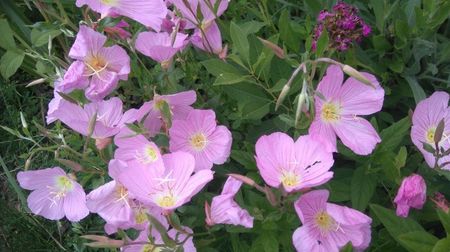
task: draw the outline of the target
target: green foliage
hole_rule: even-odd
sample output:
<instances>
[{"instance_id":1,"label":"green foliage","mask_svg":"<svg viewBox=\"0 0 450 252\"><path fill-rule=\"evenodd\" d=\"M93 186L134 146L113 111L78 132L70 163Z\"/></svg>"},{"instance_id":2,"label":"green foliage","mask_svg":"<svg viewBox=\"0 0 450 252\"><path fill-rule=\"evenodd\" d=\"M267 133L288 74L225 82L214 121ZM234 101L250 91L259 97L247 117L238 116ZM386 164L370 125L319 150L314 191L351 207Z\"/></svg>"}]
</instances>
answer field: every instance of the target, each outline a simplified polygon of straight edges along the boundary
<instances>
[{"instance_id":1,"label":"green foliage","mask_svg":"<svg viewBox=\"0 0 450 252\"><path fill-rule=\"evenodd\" d=\"M293 72L302 62L320 57L330 57L359 70L373 73L386 91L382 112L366 117L379 132L382 141L369 156L358 156L339 143L335 156L334 178L323 187L330 189L330 201L357 209L373 218L371 251L449 251L450 217L429 199L422 210L412 209L409 219L395 216L393 200L403 177L417 172L426 178L429 198L438 191L450 197L449 172L430 170L411 140L411 119L409 112L419 102L437 90L450 91L450 1L443 0L391 1L382 0L350 1L360 9L361 16L373 29L372 35L345 52L329 51L329 37L325 31L319 39L316 52L311 51L312 37L317 15L322 8L332 6L336 1L293 0L273 1L242 0L230 2L230 6L218 23L225 43L230 48L226 60L189 48L177 55L173 65L166 70L148 58L132 50L133 38L130 43L122 40L111 41L126 49L131 59L131 73L127 81L121 81L119 89L113 94L127 101L128 108L136 108L153 97L154 92L162 94L191 89L196 90L198 95L197 108L213 108L219 122L229 127L233 135L232 153L228 163L215 167L215 180L188 204L178 209L175 222L188 226L200 235L194 237L198 251L293 251L292 232L301 225L292 205L301 193L285 198L283 204L273 207L262 193L244 185L235 200L255 217L254 229L221 225L205 228L203 204L220 192L227 174L236 173L245 175L262 184L254 158L254 144L261 135L281 131L296 137L307 133L314 111L301 114L299 125L295 121L295 109L303 78L307 78L309 86L316 87L324 72L325 65L319 64L314 75L304 76L301 72L294 81L279 109L275 111L277 98ZM24 191L15 184L14 176L26 166L31 169L58 165L68 168L82 167L93 172L79 177L79 182L89 191L107 182L107 160L114 155L112 147L103 151L99 157L93 141L87 141L85 157L77 155L83 150L86 139L66 129L62 124L46 125L44 116L53 93L52 83L71 64L66 55L74 40L78 22L83 19L83 12L70 1L18 1L0 0L0 127L0 153L5 162L0 178L0 251L16 248L20 251L37 250L97 251L84 246L80 235L102 233L104 223L95 214L79 223L49 222L26 212ZM164 126L170 126L172 120L168 103L163 103ZM259 38L269 41L285 53L281 58L270 48L263 44ZM63 98L81 103L87 101L80 94L74 93ZM99 23L99 30L118 21L108 18ZM167 136L156 136L155 142L167 148ZM144 28L131 22L131 34L141 32ZM142 125L137 123L127 126L135 132L142 132ZM20 113L24 114L28 127L21 126ZM24 86L34 80L41 80L29 88ZM57 148L64 141L70 148ZM342 251L353 251L349 243ZM164 235L168 243L174 242ZM123 235L119 234L114 237L120 239Z\"/></svg>"}]
</instances>

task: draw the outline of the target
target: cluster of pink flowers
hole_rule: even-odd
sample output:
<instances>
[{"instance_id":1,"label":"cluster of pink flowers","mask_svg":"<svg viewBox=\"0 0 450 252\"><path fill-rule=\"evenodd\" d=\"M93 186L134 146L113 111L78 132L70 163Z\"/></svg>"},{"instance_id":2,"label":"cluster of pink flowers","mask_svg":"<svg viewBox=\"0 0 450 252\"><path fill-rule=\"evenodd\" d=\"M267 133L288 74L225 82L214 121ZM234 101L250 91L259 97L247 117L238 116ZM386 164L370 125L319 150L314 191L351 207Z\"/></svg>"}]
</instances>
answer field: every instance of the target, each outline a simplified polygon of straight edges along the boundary
<instances>
[{"instance_id":1,"label":"cluster of pink flowers","mask_svg":"<svg viewBox=\"0 0 450 252\"><path fill-rule=\"evenodd\" d=\"M344 51L348 49L355 40L358 43L362 41L363 37L367 37L371 33L371 29L358 15L358 10L356 7L341 1L334 6L333 7L333 12L329 12L326 10L322 10L317 19L318 23L314 30L312 49L315 50L317 45L317 41L324 30L328 33L330 43L330 47L340 51Z\"/></svg>"},{"instance_id":2,"label":"cluster of pink flowers","mask_svg":"<svg viewBox=\"0 0 450 252\"><path fill-rule=\"evenodd\" d=\"M50 102L47 117L48 124L58 120L81 135L95 139L97 148L102 149L111 144L115 145L114 158L107 163L110 181L86 194L74 175L56 167L18 173L17 178L22 188L34 191L28 196L28 205L33 213L52 220L66 218L71 221L80 221L90 213L96 213L105 220L105 231L109 234L131 228L141 231L135 243L122 247L123 251L151 251L156 243L163 243L161 235L149 228L150 222L147 216L151 215L162 224L171 238L184 241L184 251L196 251L191 237L185 236L193 231L184 226L181 233L168 223L166 217L187 203L213 179L213 166L224 164L231 154L232 135L227 127L217 124L215 111L192 108L197 98L195 90L166 95L155 94L152 100L144 103L141 107L124 111L122 101L117 97L106 98L118 85L120 80L127 80L130 70L130 59L125 50L117 45L105 46L108 37L82 24L68 56L74 60L63 76L55 84L55 98ZM276 202L270 187L280 190L282 195L302 193L293 205L302 224L293 234L293 243L297 251L338 251L349 242L359 251L368 248L371 238L371 218L356 210L328 202L329 191L312 189L323 185L333 178L333 153L337 152L337 139L359 156L372 153L381 139L372 125L362 117L381 111L385 93L374 75L367 73L361 73L370 85L353 76L345 80L341 66L330 65L315 91L315 116L308 133L295 140L285 133L277 132L259 137L255 147L257 169L267 186L261 187L245 176L229 176L220 195L213 197L211 203L205 202L206 224L210 226L218 224L240 225L252 229L254 217L234 200L243 183L256 187L267 195L272 204ZM103 16L123 16L133 19L151 29L137 35L135 49L167 68L175 55L189 44L223 58L227 49L223 47L219 28L215 20L228 8L227 0L146 0L117 0L113 1L77 0L77 6L86 5ZM424 148L424 143L447 150L450 146L450 111L448 105L449 95L443 92L438 92L418 104L413 116L412 139L431 167L438 165L447 170L450 163L448 155L436 160L436 156ZM320 15L315 37L317 39L323 29L327 29L335 47L344 51L352 40L359 40L370 33L370 28L358 17L356 8L341 2L333 7L334 13L324 11ZM421 209L426 199L426 185L421 175L413 174L403 180L394 202L397 206L397 215L407 217L410 208ZM82 89L89 103L83 104L66 100L64 93ZM105 33L124 38L130 35L123 29L129 25L122 20L118 25L105 29ZM169 148L161 148L152 140L161 132L169 137ZM445 122L443 137L436 144L434 135L441 120ZM143 130L135 133L128 124L138 123ZM164 111L168 107L172 123L165 122ZM189 36L187 29L194 29Z\"/></svg>"}]
</instances>

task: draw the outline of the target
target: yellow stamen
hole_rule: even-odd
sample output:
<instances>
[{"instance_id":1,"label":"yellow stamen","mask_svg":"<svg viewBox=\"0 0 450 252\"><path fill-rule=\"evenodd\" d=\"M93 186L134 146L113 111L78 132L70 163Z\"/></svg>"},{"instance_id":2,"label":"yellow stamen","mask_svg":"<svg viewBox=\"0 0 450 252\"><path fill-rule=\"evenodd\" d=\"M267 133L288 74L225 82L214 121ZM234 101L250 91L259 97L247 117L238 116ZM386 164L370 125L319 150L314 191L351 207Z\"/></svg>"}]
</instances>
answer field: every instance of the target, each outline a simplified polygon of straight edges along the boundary
<instances>
[{"instance_id":1,"label":"yellow stamen","mask_svg":"<svg viewBox=\"0 0 450 252\"><path fill-rule=\"evenodd\" d=\"M298 175L297 175L291 171L284 171L281 176L281 182L285 188L292 187L294 187L298 185L300 180Z\"/></svg>"},{"instance_id":2,"label":"yellow stamen","mask_svg":"<svg viewBox=\"0 0 450 252\"><path fill-rule=\"evenodd\" d=\"M118 0L101 0L101 1L104 5L113 6L117 5Z\"/></svg>"},{"instance_id":3,"label":"yellow stamen","mask_svg":"<svg viewBox=\"0 0 450 252\"><path fill-rule=\"evenodd\" d=\"M434 142L434 137L436 128L435 127L431 127L433 128L429 128L426 132L426 136L425 137L428 143L433 144Z\"/></svg>"},{"instance_id":4,"label":"yellow stamen","mask_svg":"<svg viewBox=\"0 0 450 252\"><path fill-rule=\"evenodd\" d=\"M71 191L73 188L73 184L71 180L66 176L58 176L56 180L56 185L57 187L60 192L64 192Z\"/></svg>"},{"instance_id":5,"label":"yellow stamen","mask_svg":"<svg viewBox=\"0 0 450 252\"><path fill-rule=\"evenodd\" d=\"M142 252L159 252L162 250L158 247L155 247L155 246L151 244L147 244L143 246Z\"/></svg>"},{"instance_id":6,"label":"yellow stamen","mask_svg":"<svg viewBox=\"0 0 450 252\"><path fill-rule=\"evenodd\" d=\"M207 138L206 137L203 133L198 133L194 134L190 137L189 142L194 150L198 151L202 151L206 146L208 142Z\"/></svg>"},{"instance_id":7,"label":"yellow stamen","mask_svg":"<svg viewBox=\"0 0 450 252\"><path fill-rule=\"evenodd\" d=\"M159 111L161 111L163 107L164 103L165 103L167 102L163 99L161 99L157 100L154 104L154 108Z\"/></svg>"},{"instance_id":8,"label":"yellow stamen","mask_svg":"<svg viewBox=\"0 0 450 252\"><path fill-rule=\"evenodd\" d=\"M338 105L333 103L324 103L322 107L321 116L324 121L329 122L335 122L339 120L340 120L340 109Z\"/></svg>"},{"instance_id":9,"label":"yellow stamen","mask_svg":"<svg viewBox=\"0 0 450 252\"><path fill-rule=\"evenodd\" d=\"M174 196L170 194L169 195L165 195L160 197L156 200L157 205L159 205L161 207L171 207L175 205L176 201Z\"/></svg>"}]
</instances>

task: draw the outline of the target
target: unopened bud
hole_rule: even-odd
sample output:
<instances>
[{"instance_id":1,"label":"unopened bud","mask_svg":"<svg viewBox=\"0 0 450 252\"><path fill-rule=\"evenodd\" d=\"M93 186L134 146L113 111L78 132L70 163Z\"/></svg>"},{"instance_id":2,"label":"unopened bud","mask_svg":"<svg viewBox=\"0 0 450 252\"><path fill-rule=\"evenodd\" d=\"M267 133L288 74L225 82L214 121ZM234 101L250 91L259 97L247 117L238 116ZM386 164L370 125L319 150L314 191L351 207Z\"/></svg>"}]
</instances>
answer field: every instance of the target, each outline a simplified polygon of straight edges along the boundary
<instances>
[{"instance_id":1,"label":"unopened bud","mask_svg":"<svg viewBox=\"0 0 450 252\"><path fill-rule=\"evenodd\" d=\"M283 59L285 58L284 50L274 43L270 41L263 39L259 37L258 38L264 45L265 46L273 51L273 52L278 58Z\"/></svg>"},{"instance_id":2,"label":"unopened bud","mask_svg":"<svg viewBox=\"0 0 450 252\"><path fill-rule=\"evenodd\" d=\"M59 158L55 158L55 160L66 166L70 168L74 171L79 172L83 170L83 167L78 163L71 160L63 159Z\"/></svg>"},{"instance_id":3,"label":"unopened bud","mask_svg":"<svg viewBox=\"0 0 450 252\"><path fill-rule=\"evenodd\" d=\"M348 65L343 65L342 70L348 75L362 82L363 83L372 87L375 88L375 86L362 74L358 71L352 67Z\"/></svg>"},{"instance_id":4,"label":"unopened bud","mask_svg":"<svg viewBox=\"0 0 450 252\"><path fill-rule=\"evenodd\" d=\"M21 124L22 122L22 127L26 129L27 127L28 129L28 125L22 112L18 113L20 114Z\"/></svg>"},{"instance_id":5,"label":"unopened bud","mask_svg":"<svg viewBox=\"0 0 450 252\"><path fill-rule=\"evenodd\" d=\"M85 243L86 246L97 248L119 248L125 245L123 240L114 240L104 236L94 235L84 235L80 237L82 238L93 241L94 242Z\"/></svg>"},{"instance_id":6,"label":"unopened bud","mask_svg":"<svg viewBox=\"0 0 450 252\"><path fill-rule=\"evenodd\" d=\"M277 110L284 100L289 92L290 88L290 87L291 86L286 84L283 88L277 100L275 110Z\"/></svg>"},{"instance_id":7,"label":"unopened bud","mask_svg":"<svg viewBox=\"0 0 450 252\"><path fill-rule=\"evenodd\" d=\"M27 159L25 163L24 168L25 171L28 170L31 165L31 157Z\"/></svg>"},{"instance_id":8,"label":"unopened bud","mask_svg":"<svg viewBox=\"0 0 450 252\"><path fill-rule=\"evenodd\" d=\"M228 45L226 44L222 49L218 55L219 59L226 61L225 60L227 56L228 50Z\"/></svg>"},{"instance_id":9,"label":"unopened bud","mask_svg":"<svg viewBox=\"0 0 450 252\"><path fill-rule=\"evenodd\" d=\"M104 138L100 139L95 139L95 144L98 150L102 150L106 148L108 145L112 143L112 139L110 138Z\"/></svg>"},{"instance_id":10,"label":"unopened bud","mask_svg":"<svg viewBox=\"0 0 450 252\"><path fill-rule=\"evenodd\" d=\"M39 78L41 79L37 79L32 81L25 86L28 87L29 87L40 84L45 82L47 80L44 78Z\"/></svg>"},{"instance_id":11,"label":"unopened bud","mask_svg":"<svg viewBox=\"0 0 450 252\"><path fill-rule=\"evenodd\" d=\"M256 185L255 181L250 178L249 177L238 174L227 174L230 176L250 186L254 187Z\"/></svg>"},{"instance_id":12,"label":"unopened bud","mask_svg":"<svg viewBox=\"0 0 450 252\"><path fill-rule=\"evenodd\" d=\"M206 200L204 205L205 211L205 217L206 215L205 221L208 226L213 226L215 224L213 220L211 218L211 209L209 204Z\"/></svg>"},{"instance_id":13,"label":"unopened bud","mask_svg":"<svg viewBox=\"0 0 450 252\"><path fill-rule=\"evenodd\" d=\"M264 190L265 190L266 197L269 202L272 206L276 206L278 205L278 201L275 195L269 187L265 186Z\"/></svg>"}]
</instances>

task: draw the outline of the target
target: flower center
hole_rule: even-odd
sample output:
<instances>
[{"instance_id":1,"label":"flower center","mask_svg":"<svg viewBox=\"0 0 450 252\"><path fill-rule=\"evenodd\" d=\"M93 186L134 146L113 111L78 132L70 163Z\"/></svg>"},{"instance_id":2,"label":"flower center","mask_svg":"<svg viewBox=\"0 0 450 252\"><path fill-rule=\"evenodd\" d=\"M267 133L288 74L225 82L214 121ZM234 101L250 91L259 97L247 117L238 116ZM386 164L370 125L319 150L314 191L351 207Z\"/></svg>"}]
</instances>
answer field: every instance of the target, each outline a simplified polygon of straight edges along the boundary
<instances>
[{"instance_id":1,"label":"flower center","mask_svg":"<svg viewBox=\"0 0 450 252\"><path fill-rule=\"evenodd\" d=\"M324 235L328 232L335 229L336 231L338 228L336 221L325 211L319 211L314 217L314 221L316 225L320 230L321 234Z\"/></svg>"},{"instance_id":2,"label":"flower center","mask_svg":"<svg viewBox=\"0 0 450 252\"><path fill-rule=\"evenodd\" d=\"M170 194L169 195L165 195L160 197L156 200L157 205L158 205L165 208L174 206L176 201L174 196Z\"/></svg>"},{"instance_id":3,"label":"flower center","mask_svg":"<svg viewBox=\"0 0 450 252\"><path fill-rule=\"evenodd\" d=\"M143 164L149 164L155 162L158 158L158 151L155 147L151 145L148 145L144 147L144 148L141 152L137 152L135 157L136 157L139 162Z\"/></svg>"},{"instance_id":4,"label":"flower center","mask_svg":"<svg viewBox=\"0 0 450 252\"><path fill-rule=\"evenodd\" d=\"M101 2L105 5L111 6L115 6L117 4L118 0L101 0Z\"/></svg>"},{"instance_id":5,"label":"flower center","mask_svg":"<svg viewBox=\"0 0 450 252\"><path fill-rule=\"evenodd\" d=\"M161 111L162 110L165 103L167 103L164 99L161 99L157 100L154 104L154 108L159 111Z\"/></svg>"},{"instance_id":6,"label":"flower center","mask_svg":"<svg viewBox=\"0 0 450 252\"><path fill-rule=\"evenodd\" d=\"M56 180L56 185L59 192L64 194L65 193L73 190L73 183L70 178L69 178L66 176L58 176Z\"/></svg>"},{"instance_id":7,"label":"flower center","mask_svg":"<svg viewBox=\"0 0 450 252\"><path fill-rule=\"evenodd\" d=\"M208 142L207 138L206 137L203 133L195 133L190 137L189 142L194 150L198 151L202 151L206 146Z\"/></svg>"},{"instance_id":8,"label":"flower center","mask_svg":"<svg viewBox=\"0 0 450 252\"><path fill-rule=\"evenodd\" d=\"M148 219L147 218L146 212L141 209L139 209L135 214L135 221L137 224L141 224L145 223Z\"/></svg>"},{"instance_id":9,"label":"flower center","mask_svg":"<svg viewBox=\"0 0 450 252\"><path fill-rule=\"evenodd\" d=\"M86 62L87 67L93 72L96 73L100 72L106 68L107 64L106 60L98 56L91 56Z\"/></svg>"},{"instance_id":10,"label":"flower center","mask_svg":"<svg viewBox=\"0 0 450 252\"><path fill-rule=\"evenodd\" d=\"M122 200L126 200L128 196L128 191L124 186L120 185L118 185L116 189L116 197L118 201Z\"/></svg>"},{"instance_id":11,"label":"flower center","mask_svg":"<svg viewBox=\"0 0 450 252\"><path fill-rule=\"evenodd\" d=\"M428 143L433 144L434 142L434 137L436 128L432 127L433 128L429 128L426 132L426 136L425 137Z\"/></svg>"},{"instance_id":12,"label":"flower center","mask_svg":"<svg viewBox=\"0 0 450 252\"><path fill-rule=\"evenodd\" d=\"M327 122L335 122L339 120L340 118L339 109L338 105L331 103L324 103L322 107L321 115L323 120Z\"/></svg>"},{"instance_id":13,"label":"flower center","mask_svg":"<svg viewBox=\"0 0 450 252\"><path fill-rule=\"evenodd\" d=\"M162 250L158 247L155 247L155 246L151 244L147 244L143 246L142 252L159 252Z\"/></svg>"},{"instance_id":14,"label":"flower center","mask_svg":"<svg viewBox=\"0 0 450 252\"><path fill-rule=\"evenodd\" d=\"M284 171L281 176L281 181L284 187L286 188L290 187L294 187L298 185L299 183L299 176L298 176L294 173L291 171Z\"/></svg>"}]
</instances>

